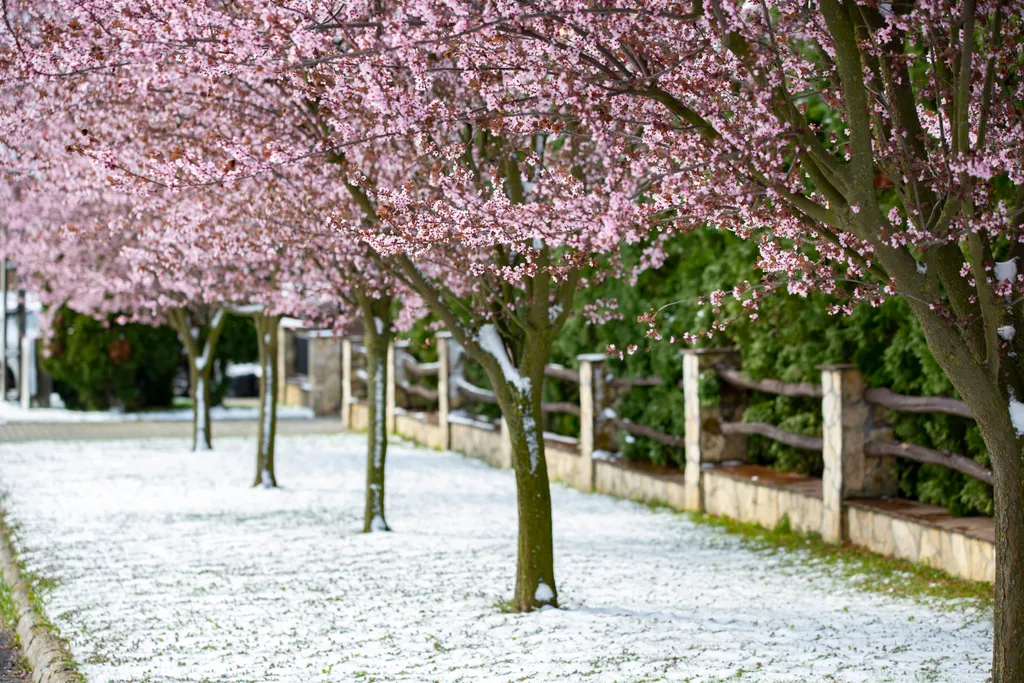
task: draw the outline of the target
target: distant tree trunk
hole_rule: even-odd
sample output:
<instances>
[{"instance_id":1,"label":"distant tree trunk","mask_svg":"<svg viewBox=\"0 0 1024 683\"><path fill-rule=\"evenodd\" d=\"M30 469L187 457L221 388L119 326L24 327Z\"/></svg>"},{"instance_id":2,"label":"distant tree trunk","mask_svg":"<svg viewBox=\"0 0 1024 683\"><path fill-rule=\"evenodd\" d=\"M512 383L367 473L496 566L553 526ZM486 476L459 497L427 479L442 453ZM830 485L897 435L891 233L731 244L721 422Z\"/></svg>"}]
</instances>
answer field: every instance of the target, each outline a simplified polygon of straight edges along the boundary
<instances>
[{"instance_id":1,"label":"distant tree trunk","mask_svg":"<svg viewBox=\"0 0 1024 683\"><path fill-rule=\"evenodd\" d=\"M277 409L276 395L279 378L277 370L278 338L281 317L257 313L252 317L257 332L259 365L261 370L259 378L259 417L255 479L253 485L272 488L277 486L274 458L275 454Z\"/></svg>"},{"instance_id":2,"label":"distant tree trunk","mask_svg":"<svg viewBox=\"0 0 1024 683\"><path fill-rule=\"evenodd\" d=\"M167 316L169 324L176 330L185 348L189 364L190 396L192 400L193 421L193 451L212 450L212 434L210 414L211 400L211 383L214 352L227 315L222 307L215 309L210 316L204 333L203 325L193 319L200 317L183 308L169 310Z\"/></svg>"},{"instance_id":3,"label":"distant tree trunk","mask_svg":"<svg viewBox=\"0 0 1024 683\"><path fill-rule=\"evenodd\" d=\"M201 367L197 365L198 358L190 357L190 395L192 402L193 420L193 439L192 450L197 451L212 450L212 434L210 414L211 392L211 367Z\"/></svg>"},{"instance_id":4,"label":"distant tree trunk","mask_svg":"<svg viewBox=\"0 0 1024 683\"><path fill-rule=\"evenodd\" d=\"M385 397L388 374L391 370L387 365L387 350L392 339L391 326L391 298L373 299L363 296L360 301L364 322L364 339L367 351L368 399L368 442L366 488L364 520L364 532L390 531L385 514L385 467L387 448L387 433Z\"/></svg>"}]
</instances>

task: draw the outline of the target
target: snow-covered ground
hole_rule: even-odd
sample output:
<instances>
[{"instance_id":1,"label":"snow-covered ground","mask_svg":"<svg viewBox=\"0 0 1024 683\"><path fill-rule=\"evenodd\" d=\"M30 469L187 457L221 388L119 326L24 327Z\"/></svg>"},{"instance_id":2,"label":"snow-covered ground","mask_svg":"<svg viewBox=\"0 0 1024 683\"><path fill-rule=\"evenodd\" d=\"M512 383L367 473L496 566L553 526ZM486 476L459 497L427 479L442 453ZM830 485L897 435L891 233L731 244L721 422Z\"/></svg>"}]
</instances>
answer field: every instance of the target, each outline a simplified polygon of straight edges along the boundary
<instances>
[{"instance_id":1,"label":"snow-covered ground","mask_svg":"<svg viewBox=\"0 0 1024 683\"><path fill-rule=\"evenodd\" d=\"M60 582L45 598L46 609L65 635L90 682L132 681L621 681L900 681L981 682L990 663L991 621L974 608L943 610L867 592L787 554L752 551L734 537L676 514L554 486L553 496L559 588L564 609L521 615L502 613L498 604L512 595L516 539L513 475L456 455L397 445L389 453L388 519L395 533L363 535L361 529L364 437L344 436L281 438L277 450L280 490L250 489L255 441L222 439L213 453L189 453L181 441L6 444L0 447L0 476L28 567Z\"/></svg>"},{"instance_id":2,"label":"snow-covered ground","mask_svg":"<svg viewBox=\"0 0 1024 683\"><path fill-rule=\"evenodd\" d=\"M0 424L8 423L41 422L66 423L98 423L152 421L192 421L192 409L180 409L127 413L115 410L103 411L81 411L62 408L33 408L25 410L15 401L0 401ZM212 421L233 420L254 420L258 418L258 407L232 407L216 406L210 409ZM304 419L314 417L312 409L302 406L278 406L278 419Z\"/></svg>"}]
</instances>

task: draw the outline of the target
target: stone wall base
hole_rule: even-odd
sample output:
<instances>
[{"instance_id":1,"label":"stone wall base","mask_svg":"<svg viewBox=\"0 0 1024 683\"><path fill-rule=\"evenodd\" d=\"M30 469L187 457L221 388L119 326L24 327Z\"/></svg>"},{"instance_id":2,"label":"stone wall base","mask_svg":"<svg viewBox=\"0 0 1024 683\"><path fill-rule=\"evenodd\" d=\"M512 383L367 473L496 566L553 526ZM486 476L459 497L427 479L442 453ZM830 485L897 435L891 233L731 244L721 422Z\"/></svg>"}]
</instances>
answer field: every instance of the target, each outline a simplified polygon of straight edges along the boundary
<instances>
[{"instance_id":1,"label":"stone wall base","mask_svg":"<svg viewBox=\"0 0 1024 683\"><path fill-rule=\"evenodd\" d=\"M817 533L821 527L822 515L822 498L820 481L808 477L782 476L769 468L753 466L709 468L702 472L705 511L711 515L728 517L741 522L756 524L768 529L774 529L787 517L792 530L802 534Z\"/></svg>"},{"instance_id":2,"label":"stone wall base","mask_svg":"<svg viewBox=\"0 0 1024 683\"><path fill-rule=\"evenodd\" d=\"M845 537L853 544L885 556L900 558L938 568L952 575L971 580L994 582L995 561L994 530L990 519L953 519L940 508L899 500L851 500L843 506ZM701 471L701 496L704 510L711 515L722 516L772 529L787 517L791 529L799 533L819 533L823 512L821 480L799 475L779 473L765 467L741 465L708 467ZM688 510L683 472L619 461L594 461L594 491L613 496L651 504L663 504L677 510ZM450 424L451 449L504 469L511 468L507 449L502 448L500 429L496 425L460 420ZM585 491L580 456L571 445L547 441L546 453L550 478ZM399 415L396 424L397 434L435 449L441 442L440 427L424 416ZM354 404L352 412L353 430L365 430L367 426L366 404Z\"/></svg>"},{"instance_id":3,"label":"stone wall base","mask_svg":"<svg viewBox=\"0 0 1024 683\"><path fill-rule=\"evenodd\" d=\"M896 557L940 569L952 575L971 580L994 582L995 566L994 528L987 518L953 518L939 507L901 500L852 500L845 506L846 537L854 544L886 556ZM926 514L928 518L927 524L920 521Z\"/></svg>"}]
</instances>

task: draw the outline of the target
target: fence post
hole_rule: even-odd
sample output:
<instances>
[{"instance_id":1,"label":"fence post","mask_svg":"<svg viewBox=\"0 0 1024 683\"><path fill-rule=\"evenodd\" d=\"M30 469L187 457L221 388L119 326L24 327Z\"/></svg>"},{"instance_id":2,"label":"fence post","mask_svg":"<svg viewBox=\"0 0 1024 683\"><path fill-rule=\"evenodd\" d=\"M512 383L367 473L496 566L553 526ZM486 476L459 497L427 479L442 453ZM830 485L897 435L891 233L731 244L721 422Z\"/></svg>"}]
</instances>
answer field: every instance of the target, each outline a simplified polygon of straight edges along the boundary
<instances>
[{"instance_id":1,"label":"fence post","mask_svg":"<svg viewBox=\"0 0 1024 683\"><path fill-rule=\"evenodd\" d=\"M719 421L739 421L745 406L745 393L721 385L717 402L701 401L701 375L705 372L712 372L715 365L722 363L739 368L741 356L737 349L685 349L683 353L683 376L685 435L684 439L685 455L684 485L685 489L685 505L688 510L700 511L704 508L701 471L703 464L730 461L745 461L747 456L747 440L745 435L723 435L718 428Z\"/></svg>"},{"instance_id":2,"label":"fence post","mask_svg":"<svg viewBox=\"0 0 1024 683\"><path fill-rule=\"evenodd\" d=\"M310 385L309 403L316 416L323 416L337 414L343 401L342 393L340 364L342 355L338 338L330 331L317 331L309 333L308 342L308 370Z\"/></svg>"},{"instance_id":3,"label":"fence post","mask_svg":"<svg viewBox=\"0 0 1024 683\"><path fill-rule=\"evenodd\" d=\"M20 340L21 344L20 365L20 375L18 383L19 387L20 405L23 410L27 410L31 408L31 403L33 376L31 369L31 355L33 351L34 339L26 334Z\"/></svg>"},{"instance_id":4,"label":"fence post","mask_svg":"<svg viewBox=\"0 0 1024 683\"><path fill-rule=\"evenodd\" d=\"M874 407L864 399L865 380L855 366L847 364L817 366L822 372L823 459L822 494L823 502L821 536L827 542L840 542L845 538L844 499L856 497L880 497L894 495L898 492L898 481L894 469L895 459L890 456L867 456L864 447L874 427Z\"/></svg>"},{"instance_id":5,"label":"fence post","mask_svg":"<svg viewBox=\"0 0 1024 683\"><path fill-rule=\"evenodd\" d=\"M449 374L450 370L449 355L449 350L451 334L447 331L438 331L435 336L437 347L439 369L438 370L438 421L440 433L440 450L446 450L450 448L449 407Z\"/></svg>"},{"instance_id":6,"label":"fence post","mask_svg":"<svg viewBox=\"0 0 1024 683\"><path fill-rule=\"evenodd\" d=\"M577 486L584 491L593 491L595 472L593 457L596 446L597 430L601 375L601 364L606 356L602 354L582 354L577 356L579 363L580 425L579 447L580 459L580 471L577 476Z\"/></svg>"},{"instance_id":7,"label":"fence post","mask_svg":"<svg viewBox=\"0 0 1024 683\"><path fill-rule=\"evenodd\" d=\"M352 341L350 337L343 337L341 341L341 400L342 402L340 414L343 428L347 430L352 430L352 383L353 373L352 350Z\"/></svg>"},{"instance_id":8,"label":"fence post","mask_svg":"<svg viewBox=\"0 0 1024 683\"><path fill-rule=\"evenodd\" d=\"M276 400L280 404L285 404L287 399L287 380L293 373L295 356L294 341L294 330L286 327L283 320L278 329L277 361L278 367L277 392Z\"/></svg>"}]
</instances>

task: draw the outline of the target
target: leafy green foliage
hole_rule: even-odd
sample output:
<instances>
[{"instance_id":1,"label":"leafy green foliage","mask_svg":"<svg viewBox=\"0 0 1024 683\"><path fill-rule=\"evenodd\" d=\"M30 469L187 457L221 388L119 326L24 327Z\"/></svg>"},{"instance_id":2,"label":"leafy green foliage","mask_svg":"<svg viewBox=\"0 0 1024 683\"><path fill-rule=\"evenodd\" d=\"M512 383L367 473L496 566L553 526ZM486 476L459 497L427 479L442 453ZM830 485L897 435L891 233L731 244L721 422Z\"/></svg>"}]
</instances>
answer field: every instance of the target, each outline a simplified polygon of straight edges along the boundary
<instances>
[{"instance_id":1,"label":"leafy green foliage","mask_svg":"<svg viewBox=\"0 0 1024 683\"><path fill-rule=\"evenodd\" d=\"M767 297L755 323L748 320L731 296L717 315L697 299L716 289L731 290L736 283L751 278L757 247L730 234L706 228L672 239L665 247L668 255L663 267L641 273L635 284L611 280L591 289L580 305L599 299L617 298L623 320L593 326L578 318L571 321L553 348L554 361L573 365L576 353L590 353L614 343L620 349L640 342L647 326L634 322L639 313L663 306L658 330L666 337L708 329L715 319L733 321L725 330L702 342L706 347L735 347L742 350L744 373L754 379L776 378L789 382L820 382L819 364L853 363L861 370L870 386L887 387L902 394L956 396L951 383L931 355L919 326L905 300L893 299L876 308L860 305L851 316L833 316L826 311L831 299L822 295ZM621 361L609 358L605 365L618 376L658 375L666 380L665 386L633 389L617 403L618 415L672 434L684 434L682 392L675 385L682 373L677 346L655 343ZM897 466L903 495L947 507L954 515L992 514L991 487L943 467L900 461ZM988 459L980 433L973 421L952 416L887 413L895 439L967 455L987 466ZM751 394L745 421L763 421L800 434L821 434L820 401ZM761 437L750 437L750 460L785 470L821 474L821 454L794 449ZM626 458L683 466L683 453L642 438L622 438L621 448ZM701 399L713 401L716 389L702 378ZM638 252L627 249L624 259L637 258Z\"/></svg>"},{"instance_id":2,"label":"leafy green foliage","mask_svg":"<svg viewBox=\"0 0 1024 683\"><path fill-rule=\"evenodd\" d=\"M182 350L174 332L164 327L156 328L138 324L116 325L109 321L105 323L65 308L58 313L54 326L54 336L49 346L49 355L42 360L42 368L55 379L56 388L67 406L76 409L100 410L118 407L131 411L171 406L173 398L173 382L181 361Z\"/></svg>"},{"instance_id":3,"label":"leafy green foliage","mask_svg":"<svg viewBox=\"0 0 1024 683\"><path fill-rule=\"evenodd\" d=\"M42 360L42 369L54 378L56 389L69 409L104 410L117 407L129 412L172 407L175 377L186 367L184 352L175 332L167 327L155 327L139 324L117 325L111 319L104 322L65 308L56 315L53 338L48 348L50 354ZM258 357L257 342L254 329L248 317L229 316L214 355L216 381L212 393L214 406L221 403L229 387L225 371L228 363L254 362Z\"/></svg>"}]
</instances>

